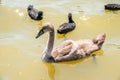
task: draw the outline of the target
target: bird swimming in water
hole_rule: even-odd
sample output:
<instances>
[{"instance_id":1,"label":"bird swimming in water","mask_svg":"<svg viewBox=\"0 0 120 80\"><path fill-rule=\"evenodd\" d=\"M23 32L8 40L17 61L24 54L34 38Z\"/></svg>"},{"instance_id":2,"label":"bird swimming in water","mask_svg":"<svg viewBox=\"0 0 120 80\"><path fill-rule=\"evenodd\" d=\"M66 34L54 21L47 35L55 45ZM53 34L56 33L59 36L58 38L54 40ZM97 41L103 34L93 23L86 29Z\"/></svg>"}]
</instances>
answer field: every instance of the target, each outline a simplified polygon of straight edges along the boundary
<instances>
[{"instance_id":1,"label":"bird swimming in water","mask_svg":"<svg viewBox=\"0 0 120 80\"><path fill-rule=\"evenodd\" d=\"M91 40L91 39L80 40L76 41L71 40L67 40L61 43L58 47L54 48L53 49L54 43L54 26L50 23L45 23L42 27L38 34L37 34L36 38L40 37L42 35L47 32L49 32L49 38L46 49L45 50L42 55L42 60L46 62L57 62L70 61L79 59L84 58L88 56L93 52L98 50L101 49L102 46L105 40L106 34L104 33L101 34Z\"/></svg>"},{"instance_id":2,"label":"bird swimming in water","mask_svg":"<svg viewBox=\"0 0 120 80\"><path fill-rule=\"evenodd\" d=\"M104 6L106 10L120 10L120 4L107 4Z\"/></svg>"},{"instance_id":3,"label":"bird swimming in water","mask_svg":"<svg viewBox=\"0 0 120 80\"><path fill-rule=\"evenodd\" d=\"M43 18L43 11L39 11L32 6L34 5L29 5L27 9L28 14L31 19L36 20L42 20Z\"/></svg>"},{"instance_id":4,"label":"bird swimming in water","mask_svg":"<svg viewBox=\"0 0 120 80\"><path fill-rule=\"evenodd\" d=\"M65 34L75 29L76 25L72 18L72 13L69 13L68 16L68 23L64 23L61 25L59 27L57 31L59 34Z\"/></svg>"}]
</instances>

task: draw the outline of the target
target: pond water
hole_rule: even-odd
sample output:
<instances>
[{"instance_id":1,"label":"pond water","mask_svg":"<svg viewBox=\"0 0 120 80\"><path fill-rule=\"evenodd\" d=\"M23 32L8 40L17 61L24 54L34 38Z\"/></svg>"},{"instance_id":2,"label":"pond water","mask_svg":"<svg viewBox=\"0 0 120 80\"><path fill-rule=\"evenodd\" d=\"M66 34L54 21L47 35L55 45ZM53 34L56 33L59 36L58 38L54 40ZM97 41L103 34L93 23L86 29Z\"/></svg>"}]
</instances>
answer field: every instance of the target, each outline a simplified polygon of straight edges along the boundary
<instances>
[{"instance_id":1,"label":"pond water","mask_svg":"<svg viewBox=\"0 0 120 80\"><path fill-rule=\"evenodd\" d=\"M104 5L108 3L120 3L120 0L65 0L0 0L0 80L120 80L120 11L114 11L116 12L109 11L105 11L104 9ZM107 37L105 42L101 50L94 52L96 55L96 59L92 58L91 56L87 58L80 60L61 63L46 63L41 60L41 55L45 48L47 39L48 39L48 35L47 33L38 39L34 39L37 33L41 27L43 23L47 22L51 22L54 26L56 30L61 23L66 22L67 22L67 15L70 11L73 15L73 20L75 21L77 26L75 30L71 32L66 35L68 39L76 40L88 38L90 39L101 33L106 33ZM26 9L29 4L33 4L35 8L44 11L44 19L41 21L35 21L31 20L27 14L27 13ZM56 34L55 37L55 46L59 45L64 39L65 38L60 35Z\"/></svg>"}]
</instances>

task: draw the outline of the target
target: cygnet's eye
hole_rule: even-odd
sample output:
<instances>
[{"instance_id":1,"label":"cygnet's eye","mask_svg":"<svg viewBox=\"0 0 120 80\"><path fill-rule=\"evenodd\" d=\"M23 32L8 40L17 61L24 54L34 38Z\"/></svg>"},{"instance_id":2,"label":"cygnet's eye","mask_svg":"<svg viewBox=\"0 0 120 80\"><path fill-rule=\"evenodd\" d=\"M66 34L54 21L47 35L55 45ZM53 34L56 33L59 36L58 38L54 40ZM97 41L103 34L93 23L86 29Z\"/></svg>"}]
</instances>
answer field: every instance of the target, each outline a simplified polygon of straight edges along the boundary
<instances>
[{"instance_id":1,"label":"cygnet's eye","mask_svg":"<svg viewBox=\"0 0 120 80\"><path fill-rule=\"evenodd\" d=\"M41 32L44 33L45 32L44 29L41 29Z\"/></svg>"}]
</instances>

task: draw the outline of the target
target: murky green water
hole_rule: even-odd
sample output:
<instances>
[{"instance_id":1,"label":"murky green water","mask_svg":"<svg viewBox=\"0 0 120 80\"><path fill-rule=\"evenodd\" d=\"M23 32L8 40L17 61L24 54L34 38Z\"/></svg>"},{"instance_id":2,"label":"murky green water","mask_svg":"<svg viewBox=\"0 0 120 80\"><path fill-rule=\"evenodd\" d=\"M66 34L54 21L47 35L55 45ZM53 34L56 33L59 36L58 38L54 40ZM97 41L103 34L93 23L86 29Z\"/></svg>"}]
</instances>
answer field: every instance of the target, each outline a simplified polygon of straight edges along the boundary
<instances>
[{"instance_id":1,"label":"murky green water","mask_svg":"<svg viewBox=\"0 0 120 80\"><path fill-rule=\"evenodd\" d=\"M32 0L1 0L0 9L0 80L120 80L120 11L113 12L107 11L104 10L104 6L103 5L107 3L120 3L120 0L86 0ZM66 22L67 22L67 16L68 12L72 12L73 14L73 18L77 25L76 29L65 36L69 39L77 40L87 38L92 38L96 36L97 34L102 33L106 33L107 37L102 49L96 52L97 56L95 60L91 57L86 58L82 60L72 61L73 62L57 63L46 63L42 62L41 57L42 52L45 48L47 39L48 38L48 34L43 35L42 37L36 40L35 37L40 28L43 23L47 22L51 22L55 27L56 30L61 23ZM44 19L41 21L34 21L29 18L27 14L26 9L29 4L33 4L38 9L44 11ZM60 36L61 35L56 34L55 41L55 46L56 46L65 39Z\"/></svg>"}]
</instances>

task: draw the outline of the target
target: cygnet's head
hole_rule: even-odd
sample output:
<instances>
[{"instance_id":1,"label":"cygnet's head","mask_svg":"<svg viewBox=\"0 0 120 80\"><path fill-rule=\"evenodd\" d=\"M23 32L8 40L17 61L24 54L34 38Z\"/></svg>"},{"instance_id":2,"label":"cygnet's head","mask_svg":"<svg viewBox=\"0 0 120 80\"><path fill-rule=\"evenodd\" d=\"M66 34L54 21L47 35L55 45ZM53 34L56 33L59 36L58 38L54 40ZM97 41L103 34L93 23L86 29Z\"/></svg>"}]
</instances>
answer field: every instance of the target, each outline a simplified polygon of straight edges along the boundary
<instances>
[{"instance_id":1,"label":"cygnet's head","mask_svg":"<svg viewBox=\"0 0 120 80\"><path fill-rule=\"evenodd\" d=\"M68 17L71 18L72 17L72 13L68 13Z\"/></svg>"},{"instance_id":2,"label":"cygnet's head","mask_svg":"<svg viewBox=\"0 0 120 80\"><path fill-rule=\"evenodd\" d=\"M42 35L47 32L51 32L54 31L54 28L52 24L50 23L45 23L40 30L37 35L36 38L40 37Z\"/></svg>"},{"instance_id":3,"label":"cygnet's head","mask_svg":"<svg viewBox=\"0 0 120 80\"><path fill-rule=\"evenodd\" d=\"M27 9L28 11L33 9L33 5L29 5Z\"/></svg>"}]
</instances>

